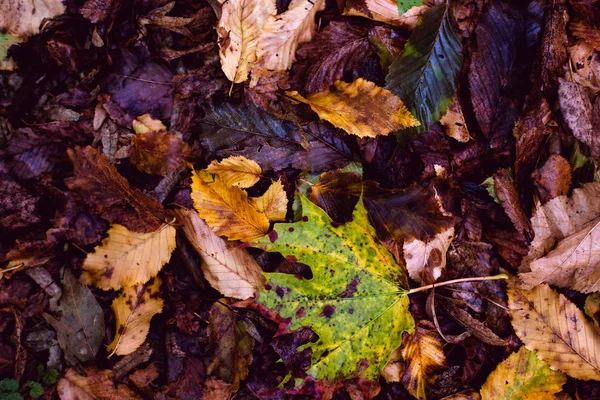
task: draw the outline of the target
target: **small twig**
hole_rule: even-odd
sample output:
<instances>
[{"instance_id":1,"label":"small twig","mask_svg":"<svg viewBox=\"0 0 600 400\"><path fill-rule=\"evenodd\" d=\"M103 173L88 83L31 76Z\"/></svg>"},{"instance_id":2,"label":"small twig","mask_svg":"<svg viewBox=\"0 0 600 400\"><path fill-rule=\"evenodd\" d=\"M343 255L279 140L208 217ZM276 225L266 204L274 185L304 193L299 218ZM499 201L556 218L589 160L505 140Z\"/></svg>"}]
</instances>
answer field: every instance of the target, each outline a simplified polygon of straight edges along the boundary
<instances>
[{"instance_id":1,"label":"small twig","mask_svg":"<svg viewBox=\"0 0 600 400\"><path fill-rule=\"evenodd\" d=\"M465 278L457 279L433 284L411 289L408 292L409 295L423 291L431 289L435 287L440 287L453 284L465 282L484 281L499 280L504 279L508 279L508 276L505 274L497 274L499 275L485 277Z\"/></svg>"}]
</instances>

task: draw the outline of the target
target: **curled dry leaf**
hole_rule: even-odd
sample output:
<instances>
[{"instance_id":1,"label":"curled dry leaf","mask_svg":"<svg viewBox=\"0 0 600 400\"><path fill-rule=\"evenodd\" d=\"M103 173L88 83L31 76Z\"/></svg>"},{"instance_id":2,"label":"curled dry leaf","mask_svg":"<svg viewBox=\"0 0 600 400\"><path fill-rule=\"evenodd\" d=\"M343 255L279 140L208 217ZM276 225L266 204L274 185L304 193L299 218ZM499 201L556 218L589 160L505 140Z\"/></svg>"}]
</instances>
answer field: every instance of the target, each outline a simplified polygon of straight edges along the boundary
<instances>
[{"instance_id":1,"label":"curled dry leaf","mask_svg":"<svg viewBox=\"0 0 600 400\"><path fill-rule=\"evenodd\" d=\"M295 91L286 92L287 95L299 101L307 104L323 119L351 134L361 137L375 137L379 135L386 135L396 130L412 127L419 126L419 123L407 109L403 102L390 91L376 85L372 82L359 78L350 84L338 80L334 84L335 89L318 92L309 95L305 98Z\"/></svg>"},{"instance_id":2,"label":"curled dry leaf","mask_svg":"<svg viewBox=\"0 0 600 400\"><path fill-rule=\"evenodd\" d=\"M225 184L218 174L213 176L204 171L194 171L192 178L192 191L191 196L194 202L194 206L200 215L217 235L227 236L231 240L249 241L263 236L269 231L269 221L266 215L260 212L251 204L245 191L235 185L231 187Z\"/></svg>"},{"instance_id":3,"label":"curled dry leaf","mask_svg":"<svg viewBox=\"0 0 600 400\"><path fill-rule=\"evenodd\" d=\"M549 363L552 369L561 371L574 378L585 380L593 379L600 380L600 337L592 325L574 303L570 302L565 296L554 291L547 285L539 285L530 291L519 288L514 280L510 280L508 286L508 304L514 330L527 348L532 351L536 351L539 358Z\"/></svg>"},{"instance_id":4,"label":"curled dry leaf","mask_svg":"<svg viewBox=\"0 0 600 400\"><path fill-rule=\"evenodd\" d=\"M253 297L265 280L259 266L246 250L218 237L198 215L195 211L179 210L175 212L178 222L182 224L183 230L187 238L202 258L201 267L206 278L212 286L225 296L234 298L243 299Z\"/></svg>"},{"instance_id":5,"label":"curled dry leaf","mask_svg":"<svg viewBox=\"0 0 600 400\"><path fill-rule=\"evenodd\" d=\"M271 15L276 15L275 1L253 0L227 0L222 2L221 15L217 28L219 39L220 56L222 69L228 79L234 83L244 82L248 77L250 69L257 59L256 49L261 31Z\"/></svg>"},{"instance_id":6,"label":"curled dry leaf","mask_svg":"<svg viewBox=\"0 0 600 400\"><path fill-rule=\"evenodd\" d=\"M553 371L547 363L537 358L535 352L528 350L524 346L519 351L510 355L507 359L500 363L493 372L489 375L480 392L483 400L541 400L553 398L555 393L559 392L566 381L566 377L562 372Z\"/></svg>"},{"instance_id":7,"label":"curled dry leaf","mask_svg":"<svg viewBox=\"0 0 600 400\"><path fill-rule=\"evenodd\" d=\"M137 232L150 232L155 231L161 226L164 219L164 210L162 204L146 196L139 190L130 186L128 182L109 161L106 157L90 146L84 148L78 147L67 151L74 166L74 176L65 180L65 184L71 189L80 192L87 203L99 214L110 222L122 225L128 229Z\"/></svg>"},{"instance_id":8,"label":"curled dry leaf","mask_svg":"<svg viewBox=\"0 0 600 400\"><path fill-rule=\"evenodd\" d=\"M544 205L538 208L531 220L535 235L528 254L521 265L520 270L525 272L519 275L526 288L531 288L541 283L547 283L562 287L567 287L585 293L589 293L600 290L600 230L598 230L600 214L600 204L598 200L600 193L600 183L589 183L580 188L574 190L571 197L562 196L554 198Z\"/></svg>"},{"instance_id":9,"label":"curled dry leaf","mask_svg":"<svg viewBox=\"0 0 600 400\"><path fill-rule=\"evenodd\" d=\"M145 285L143 284L136 285L125 288L123 292L113 300L111 307L115 315L116 323L115 337L106 350L111 354L124 355L133 353L145 340L150 328L150 323L153 316L161 312L163 307L163 300L160 296L160 292L161 280L156 277Z\"/></svg>"},{"instance_id":10,"label":"curled dry leaf","mask_svg":"<svg viewBox=\"0 0 600 400\"><path fill-rule=\"evenodd\" d=\"M241 156L232 156L218 162L215 160L204 170L207 172L213 174L218 174L223 183L228 186L237 186L241 188L247 188L252 186L258 182L262 173L261 167L254 161Z\"/></svg>"},{"instance_id":11,"label":"curled dry leaf","mask_svg":"<svg viewBox=\"0 0 600 400\"><path fill-rule=\"evenodd\" d=\"M245 379L248 374L248 368L252 360L252 352L254 345L254 340L247 330L247 322L239 318L237 314L226 304L224 300L214 303L210 310L208 325L210 345L214 351L214 355L207 367L207 373L216 377L232 385L232 389L235 393L239 387L241 381Z\"/></svg>"},{"instance_id":12,"label":"curled dry leaf","mask_svg":"<svg viewBox=\"0 0 600 400\"><path fill-rule=\"evenodd\" d=\"M374 379L379 375L393 350L401 343L404 331L413 331L414 321L408 309L407 279L405 270L394 262L392 255L376 241L374 229L370 225L362 201L358 203L351 222L336 227L324 211L300 194L303 216L299 223L275 224L275 228L268 236L252 242L251 246L272 252L279 252L289 259L309 265L313 275L312 279L302 279L292 274L266 273L267 281L256 300L258 308L271 318L279 322L279 334L297 330L308 325L320 338L318 342L310 342L298 349L312 349L311 364L307 373L317 379L334 380L355 377Z\"/></svg>"},{"instance_id":13,"label":"curled dry leaf","mask_svg":"<svg viewBox=\"0 0 600 400\"><path fill-rule=\"evenodd\" d=\"M437 234L432 238L424 241L414 238L404 242L403 251L407 269L410 277L418 283L423 284L429 284L435 282L441 275L446 266L446 254L454 237L454 228L450 227Z\"/></svg>"},{"instance_id":14,"label":"curled dry leaf","mask_svg":"<svg viewBox=\"0 0 600 400\"><path fill-rule=\"evenodd\" d=\"M427 386L433 383L437 375L447 364L446 357L443 350L443 344L439 337L434 325L429 321L423 320L416 324L414 333L408 336L408 338L402 346L393 352L390 360L382 372L382 374L387 382L401 382L410 394L418 399L425 399ZM403 359L406 367L402 368L401 363Z\"/></svg>"},{"instance_id":15,"label":"curled dry leaf","mask_svg":"<svg viewBox=\"0 0 600 400\"><path fill-rule=\"evenodd\" d=\"M65 12L66 8L61 0L3 0L0 4L0 31L4 31L21 36L27 36L39 33L40 25L45 18L52 18Z\"/></svg>"},{"instance_id":16,"label":"curled dry leaf","mask_svg":"<svg viewBox=\"0 0 600 400\"><path fill-rule=\"evenodd\" d=\"M133 127L136 134L132 139L131 153L130 160L139 170L152 174L165 176L180 166L190 152L189 146L178 137L167 133L166 128L161 121L152 119L149 114L144 114L133 121Z\"/></svg>"},{"instance_id":17,"label":"curled dry leaf","mask_svg":"<svg viewBox=\"0 0 600 400\"><path fill-rule=\"evenodd\" d=\"M52 314L45 313L44 317L53 327L57 333L57 338L60 346L65 353L66 360L73 365L88 361L94 358L100 349L104 335L104 313L90 289L83 285L75 278L70 270L65 270L64 275L61 282L63 286L61 299L55 299L51 304L56 304L60 300L59 305L51 308Z\"/></svg>"},{"instance_id":18,"label":"curled dry leaf","mask_svg":"<svg viewBox=\"0 0 600 400\"><path fill-rule=\"evenodd\" d=\"M169 261L172 252L176 246L176 228L169 224L164 224L154 232L144 233L133 232L120 225L115 224L108 231L108 237L103 240L101 244L95 248L93 253L89 253L83 263L83 272L81 279L86 284L91 284L104 290L124 288L143 283L156 276L163 266Z\"/></svg>"},{"instance_id":19,"label":"curled dry leaf","mask_svg":"<svg viewBox=\"0 0 600 400\"><path fill-rule=\"evenodd\" d=\"M316 30L315 14L325 8L325 0L292 0L287 10L280 14L271 16L264 25L258 41L257 50L258 61L253 69L253 82L257 82L262 70L273 71L282 71L289 70L295 60L296 49L300 43L307 42L311 40Z\"/></svg>"}]
</instances>

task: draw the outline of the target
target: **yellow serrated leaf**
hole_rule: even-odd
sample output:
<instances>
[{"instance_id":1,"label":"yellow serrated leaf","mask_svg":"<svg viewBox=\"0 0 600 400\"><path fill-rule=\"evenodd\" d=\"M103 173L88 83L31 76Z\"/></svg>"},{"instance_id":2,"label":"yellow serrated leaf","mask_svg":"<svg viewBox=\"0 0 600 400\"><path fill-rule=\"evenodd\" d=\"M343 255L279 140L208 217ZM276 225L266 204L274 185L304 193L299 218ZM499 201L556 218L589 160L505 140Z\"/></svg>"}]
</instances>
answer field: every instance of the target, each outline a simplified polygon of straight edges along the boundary
<instances>
[{"instance_id":1,"label":"yellow serrated leaf","mask_svg":"<svg viewBox=\"0 0 600 400\"><path fill-rule=\"evenodd\" d=\"M142 284L126 288L119 296L114 299L111 307L115 315L116 321L116 333L113 340L106 350L110 353L109 357L114 354L121 355L126 355L132 353L144 342L149 330L151 318L162 311L163 303L163 299L159 297L161 282L160 278L155 278L146 285Z\"/></svg>"},{"instance_id":2,"label":"yellow serrated leaf","mask_svg":"<svg viewBox=\"0 0 600 400\"><path fill-rule=\"evenodd\" d=\"M531 290L524 290L518 287L514 280L508 280L508 304L514 330L529 350L536 351L539 358L549 363L552 369L561 371L574 378L585 380L593 379L600 380L600 337L595 331L593 326L576 306L564 296L554 291L547 285L540 285Z\"/></svg>"},{"instance_id":3,"label":"yellow serrated leaf","mask_svg":"<svg viewBox=\"0 0 600 400\"><path fill-rule=\"evenodd\" d=\"M256 48L261 31L270 16L275 15L276 11L275 2L270 0L229 0L222 2L222 14L217 27L220 60L223 71L229 80L235 83L243 82L247 79L251 67L257 59Z\"/></svg>"},{"instance_id":4,"label":"yellow serrated leaf","mask_svg":"<svg viewBox=\"0 0 600 400\"><path fill-rule=\"evenodd\" d=\"M204 171L214 174L218 174L222 181L228 186L237 186L241 188L247 188L252 186L258 182L262 173L261 167L254 161L241 156L232 156L217 162L215 159Z\"/></svg>"},{"instance_id":5,"label":"yellow serrated leaf","mask_svg":"<svg viewBox=\"0 0 600 400\"><path fill-rule=\"evenodd\" d=\"M218 175L211 175L204 171L195 171L192 176L191 195L195 209L217 235L227 237L231 240L249 241L264 236L269 230L269 221L266 215L256 210L251 204L245 191L236 186L230 187L223 182Z\"/></svg>"},{"instance_id":6,"label":"yellow serrated leaf","mask_svg":"<svg viewBox=\"0 0 600 400\"><path fill-rule=\"evenodd\" d=\"M270 221L273 222L284 221L287 211L288 200L281 180L274 182L263 195L257 198L251 198L250 200L255 208L260 212L265 214Z\"/></svg>"},{"instance_id":7,"label":"yellow serrated leaf","mask_svg":"<svg viewBox=\"0 0 600 400\"><path fill-rule=\"evenodd\" d=\"M519 351L510 355L506 360L502 361L488 377L480 391L482 400L539 400L554 399L554 394L560 391L566 380L566 376L560 372L553 371L547 363L537 358L535 352L527 350L524 346Z\"/></svg>"},{"instance_id":8,"label":"yellow serrated leaf","mask_svg":"<svg viewBox=\"0 0 600 400\"><path fill-rule=\"evenodd\" d=\"M432 323L423 319L417 323L415 327L415 333L409 336L405 343L393 352L390 360L382 372L383 377L389 382L402 382L410 394L419 399L425 399L426 388L428 384L434 381L437 373L447 365L442 343ZM405 368L402 365L404 360L407 364Z\"/></svg>"},{"instance_id":9,"label":"yellow serrated leaf","mask_svg":"<svg viewBox=\"0 0 600 400\"><path fill-rule=\"evenodd\" d=\"M123 288L146 282L151 278L157 275L163 265L169 261L172 252L176 246L176 229L168 224L164 224L155 231L147 233L141 233L130 231L122 225L114 224L108 231L108 237L104 239L100 245L96 247L93 253L88 254L83 264L82 283L91 284L104 290Z\"/></svg>"},{"instance_id":10,"label":"yellow serrated leaf","mask_svg":"<svg viewBox=\"0 0 600 400\"><path fill-rule=\"evenodd\" d=\"M360 78L349 84L340 80L334 83L335 90L327 90L310 94L305 98L295 91L286 92L287 95L301 102L308 104L321 118L330 122L335 126L360 137L375 137L379 135L387 135L391 132L402 129L421 125L408 110L402 100L389 91L366 80Z\"/></svg>"},{"instance_id":11,"label":"yellow serrated leaf","mask_svg":"<svg viewBox=\"0 0 600 400\"><path fill-rule=\"evenodd\" d=\"M199 216L194 210L187 211L179 210L175 212L178 222L182 224L184 233L201 257L203 261L201 267L205 277L211 285L225 296L240 299L246 299L253 296L264 281L264 277L259 266L246 250L234 244L219 238Z\"/></svg>"},{"instance_id":12,"label":"yellow serrated leaf","mask_svg":"<svg viewBox=\"0 0 600 400\"><path fill-rule=\"evenodd\" d=\"M316 30L315 16L317 12L323 10L325 6L325 0L292 0L287 10L281 14L271 16L263 28L258 41L257 50L258 61L253 69L253 81L255 81L255 70L282 71L290 69L295 59L295 55L298 45L311 40Z\"/></svg>"}]
</instances>

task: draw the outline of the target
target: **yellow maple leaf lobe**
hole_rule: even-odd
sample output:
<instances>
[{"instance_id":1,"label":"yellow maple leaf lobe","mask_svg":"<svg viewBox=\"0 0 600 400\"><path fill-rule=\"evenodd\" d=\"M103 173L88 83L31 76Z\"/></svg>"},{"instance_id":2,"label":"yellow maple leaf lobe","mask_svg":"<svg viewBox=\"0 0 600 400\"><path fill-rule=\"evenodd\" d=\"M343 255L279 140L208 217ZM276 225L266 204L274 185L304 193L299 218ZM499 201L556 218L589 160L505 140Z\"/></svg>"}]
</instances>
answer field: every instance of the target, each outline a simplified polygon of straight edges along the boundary
<instances>
[{"instance_id":1,"label":"yellow maple leaf lobe","mask_svg":"<svg viewBox=\"0 0 600 400\"><path fill-rule=\"evenodd\" d=\"M245 191L236 186L229 186L217 175L212 175L204 171L195 171L192 176L191 195L196 210L217 235L227 237L231 240L249 241L263 236L269 231L269 221L266 215L260 212L251 204Z\"/></svg>"},{"instance_id":2,"label":"yellow maple leaf lobe","mask_svg":"<svg viewBox=\"0 0 600 400\"><path fill-rule=\"evenodd\" d=\"M318 114L320 118L326 120L335 126L360 137L375 137L379 135L387 135L391 132L401 129L419 126L419 122L408 110L401 99L386 89L378 86L371 82L360 78L349 84L342 81L336 81L330 89L310 94L306 98L293 90L285 93L296 100L307 104Z\"/></svg>"}]
</instances>

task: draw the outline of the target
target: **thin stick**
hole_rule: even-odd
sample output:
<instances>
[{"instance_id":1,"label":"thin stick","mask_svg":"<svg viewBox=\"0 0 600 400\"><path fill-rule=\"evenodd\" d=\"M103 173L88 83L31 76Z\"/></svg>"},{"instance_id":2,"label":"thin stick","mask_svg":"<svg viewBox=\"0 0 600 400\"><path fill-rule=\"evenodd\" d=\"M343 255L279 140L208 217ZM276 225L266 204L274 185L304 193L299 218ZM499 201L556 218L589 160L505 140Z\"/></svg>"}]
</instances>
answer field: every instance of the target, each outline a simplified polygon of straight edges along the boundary
<instances>
[{"instance_id":1,"label":"thin stick","mask_svg":"<svg viewBox=\"0 0 600 400\"><path fill-rule=\"evenodd\" d=\"M409 295L423 291L431 289L435 287L440 287L453 284L466 282L483 281L487 281L504 279L508 279L508 276L505 274L497 274L499 275L485 277L465 278L458 279L437 283L416 288L409 290L408 293Z\"/></svg>"}]
</instances>

